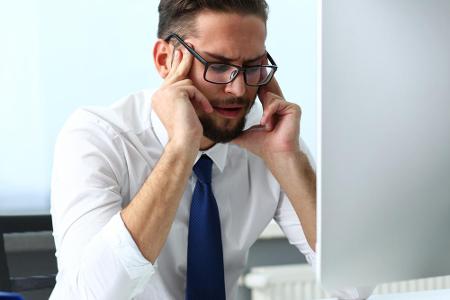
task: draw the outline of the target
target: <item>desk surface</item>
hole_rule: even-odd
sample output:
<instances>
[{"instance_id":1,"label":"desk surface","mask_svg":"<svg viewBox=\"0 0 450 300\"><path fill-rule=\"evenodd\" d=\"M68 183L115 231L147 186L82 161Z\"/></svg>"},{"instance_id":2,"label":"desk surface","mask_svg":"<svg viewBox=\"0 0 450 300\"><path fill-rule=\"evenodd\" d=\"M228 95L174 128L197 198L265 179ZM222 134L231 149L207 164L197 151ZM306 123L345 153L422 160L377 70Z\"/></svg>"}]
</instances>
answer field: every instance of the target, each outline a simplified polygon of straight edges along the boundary
<instances>
[{"instance_id":1,"label":"desk surface","mask_svg":"<svg viewBox=\"0 0 450 300\"><path fill-rule=\"evenodd\" d=\"M366 300L450 300L450 289L443 289L441 290L435 290L419 292L405 293L388 294L378 295L373 295ZM338 300L335 298L322 299L325 300Z\"/></svg>"}]
</instances>

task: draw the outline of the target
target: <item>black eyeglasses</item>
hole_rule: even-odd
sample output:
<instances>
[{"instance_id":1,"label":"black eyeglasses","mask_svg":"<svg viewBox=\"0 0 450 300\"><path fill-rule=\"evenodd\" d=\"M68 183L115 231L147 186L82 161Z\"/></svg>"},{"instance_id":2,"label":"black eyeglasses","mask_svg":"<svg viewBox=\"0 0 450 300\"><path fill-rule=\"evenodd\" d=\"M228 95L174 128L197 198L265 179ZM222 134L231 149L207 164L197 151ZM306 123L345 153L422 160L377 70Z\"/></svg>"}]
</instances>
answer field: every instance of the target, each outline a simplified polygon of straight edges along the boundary
<instances>
[{"instance_id":1,"label":"black eyeglasses","mask_svg":"<svg viewBox=\"0 0 450 300\"><path fill-rule=\"evenodd\" d=\"M231 82L238 76L240 72L244 72L244 81L249 86L262 86L269 83L278 67L276 65L274 61L268 52L266 52L268 60L272 64L270 65L241 66L225 63L211 63L207 61L197 53L194 49L187 45L185 41L181 37L174 33L172 33L164 40L168 42L170 39L174 38L179 42L198 60L205 66L204 73L204 79L208 82L216 84L226 84Z\"/></svg>"}]
</instances>

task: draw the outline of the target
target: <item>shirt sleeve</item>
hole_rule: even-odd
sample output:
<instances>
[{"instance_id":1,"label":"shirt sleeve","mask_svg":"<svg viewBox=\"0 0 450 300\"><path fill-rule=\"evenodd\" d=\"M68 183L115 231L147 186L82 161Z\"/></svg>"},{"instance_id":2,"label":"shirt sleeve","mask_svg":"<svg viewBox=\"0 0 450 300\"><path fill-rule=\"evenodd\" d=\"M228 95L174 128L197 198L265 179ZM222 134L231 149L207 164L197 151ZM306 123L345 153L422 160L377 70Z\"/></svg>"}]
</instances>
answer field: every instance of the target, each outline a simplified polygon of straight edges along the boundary
<instances>
[{"instance_id":1,"label":"shirt sleeve","mask_svg":"<svg viewBox=\"0 0 450 300\"><path fill-rule=\"evenodd\" d=\"M51 209L58 267L57 282L50 299L130 299L141 292L154 272L154 266L142 255L122 220L120 214L123 203L122 189L125 181L124 159L120 151L120 140L113 130L104 121L85 111L77 111L68 121L59 135L55 147L51 188Z\"/></svg>"},{"instance_id":2,"label":"shirt sleeve","mask_svg":"<svg viewBox=\"0 0 450 300\"><path fill-rule=\"evenodd\" d=\"M309 245L307 241L299 219L290 201L285 193L281 190L278 206L275 214L274 219L280 227L286 236L290 244L294 245L305 257L307 261L312 267L315 272L317 273L316 254ZM373 291L374 287L359 287L355 288L341 289L326 292L331 296L339 299L352 300L363 300L370 296ZM305 154L307 156L312 168L316 171L316 167L315 162L305 142L300 137L300 148Z\"/></svg>"}]
</instances>

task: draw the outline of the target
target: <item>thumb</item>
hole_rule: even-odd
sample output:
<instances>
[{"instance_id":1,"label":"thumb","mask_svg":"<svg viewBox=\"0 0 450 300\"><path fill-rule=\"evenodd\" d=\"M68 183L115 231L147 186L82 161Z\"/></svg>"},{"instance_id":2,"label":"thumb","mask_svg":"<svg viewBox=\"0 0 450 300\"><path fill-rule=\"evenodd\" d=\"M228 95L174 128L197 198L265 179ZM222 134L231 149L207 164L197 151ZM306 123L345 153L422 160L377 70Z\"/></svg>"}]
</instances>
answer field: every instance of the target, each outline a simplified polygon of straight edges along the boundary
<instances>
[{"instance_id":1,"label":"thumb","mask_svg":"<svg viewBox=\"0 0 450 300\"><path fill-rule=\"evenodd\" d=\"M244 148L249 149L249 146L251 146L254 140L255 137L256 139L259 135L264 134L265 130L264 126L259 125L255 125L244 131L241 135L231 141L231 143L232 143Z\"/></svg>"}]
</instances>

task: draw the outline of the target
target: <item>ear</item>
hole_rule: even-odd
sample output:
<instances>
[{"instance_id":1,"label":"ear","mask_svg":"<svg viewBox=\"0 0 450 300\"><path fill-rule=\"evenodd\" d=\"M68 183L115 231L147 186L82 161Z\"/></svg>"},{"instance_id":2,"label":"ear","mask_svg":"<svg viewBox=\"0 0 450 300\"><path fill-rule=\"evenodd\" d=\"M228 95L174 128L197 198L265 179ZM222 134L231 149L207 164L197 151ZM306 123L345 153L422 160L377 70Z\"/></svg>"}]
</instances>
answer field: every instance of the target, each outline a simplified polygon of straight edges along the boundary
<instances>
[{"instance_id":1,"label":"ear","mask_svg":"<svg viewBox=\"0 0 450 300\"><path fill-rule=\"evenodd\" d=\"M171 66L173 50L173 47L167 42L161 39L158 39L155 44L154 47L153 51L153 55L155 66L158 72L162 78L165 78L168 74L170 70Z\"/></svg>"}]
</instances>

